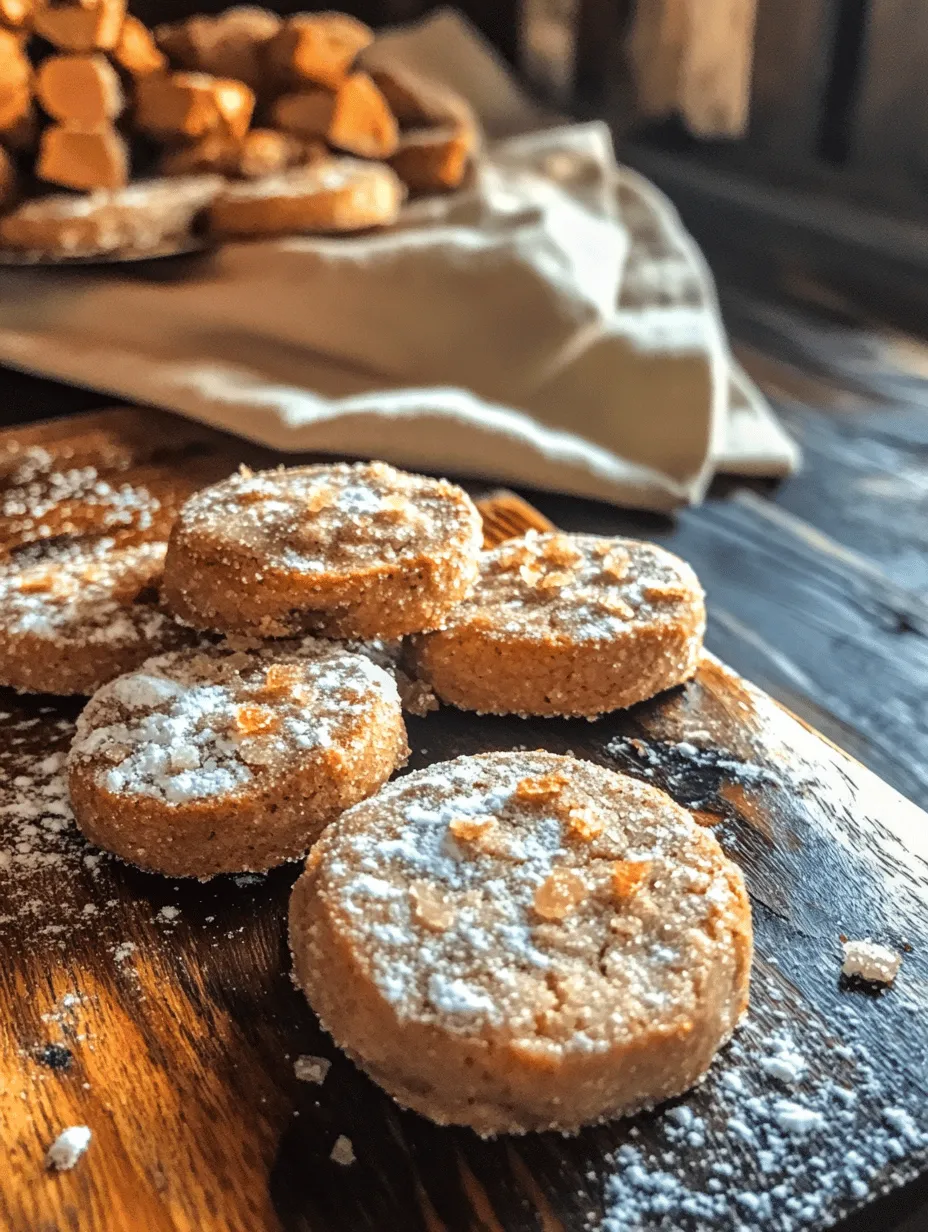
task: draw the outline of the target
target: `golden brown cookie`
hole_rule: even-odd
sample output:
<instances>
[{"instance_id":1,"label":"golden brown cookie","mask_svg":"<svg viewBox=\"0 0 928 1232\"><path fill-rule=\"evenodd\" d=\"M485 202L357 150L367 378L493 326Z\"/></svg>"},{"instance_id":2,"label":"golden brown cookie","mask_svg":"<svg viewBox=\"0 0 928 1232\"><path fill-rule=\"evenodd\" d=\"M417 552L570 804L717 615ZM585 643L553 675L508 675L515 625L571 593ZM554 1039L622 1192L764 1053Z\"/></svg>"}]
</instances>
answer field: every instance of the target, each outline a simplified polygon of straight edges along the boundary
<instances>
[{"instance_id":1,"label":"golden brown cookie","mask_svg":"<svg viewBox=\"0 0 928 1232\"><path fill-rule=\"evenodd\" d=\"M161 541L118 547L113 537L63 538L31 543L8 554L0 564L0 684L28 692L87 695L112 678L139 665L151 655L191 643L195 639L159 607L158 594L166 545Z\"/></svg>"},{"instance_id":2,"label":"golden brown cookie","mask_svg":"<svg viewBox=\"0 0 928 1232\"><path fill-rule=\"evenodd\" d=\"M169 242L179 242L188 237L194 221L223 186L221 176L201 175L178 179L159 179L136 182L123 189L111 191L102 190L85 196L59 194L27 201L0 220L0 244L41 255L58 256L93 255L123 251L137 252L155 250Z\"/></svg>"},{"instance_id":3,"label":"golden brown cookie","mask_svg":"<svg viewBox=\"0 0 928 1232\"><path fill-rule=\"evenodd\" d=\"M126 13L126 0L37 0L32 17L33 30L61 51L76 52L87 52L95 50L110 50L117 45Z\"/></svg>"},{"instance_id":4,"label":"golden brown cookie","mask_svg":"<svg viewBox=\"0 0 928 1232\"><path fill-rule=\"evenodd\" d=\"M184 175L202 172L213 172L242 179L259 179L280 173L292 167L320 161L328 157L328 152L322 144L309 142L275 130L258 128L250 130L241 141L222 134L209 134L192 144L165 151L160 163L160 169L166 175Z\"/></svg>"},{"instance_id":5,"label":"golden brown cookie","mask_svg":"<svg viewBox=\"0 0 928 1232\"><path fill-rule=\"evenodd\" d=\"M479 580L471 596L457 607L442 631L413 639L410 652L416 674L431 685L441 699L476 712L590 717L632 705L693 677L698 664L705 625L704 596L697 577L686 563L656 545L632 540L530 532L522 539L509 541L482 556Z\"/></svg>"},{"instance_id":6,"label":"golden brown cookie","mask_svg":"<svg viewBox=\"0 0 928 1232\"><path fill-rule=\"evenodd\" d=\"M419 131L432 128L450 128L462 134L473 152L479 144L480 126L475 113L467 100L445 84L400 66L373 65L367 66L367 71L385 98L403 131Z\"/></svg>"},{"instance_id":7,"label":"golden brown cookie","mask_svg":"<svg viewBox=\"0 0 928 1232\"><path fill-rule=\"evenodd\" d=\"M243 138L249 127L255 104L255 93L242 82L197 72L180 72L169 74L151 74L139 80L136 91L135 122L142 131L164 140L195 139L214 132L239 140Z\"/></svg>"},{"instance_id":8,"label":"golden brown cookie","mask_svg":"<svg viewBox=\"0 0 928 1232\"><path fill-rule=\"evenodd\" d=\"M125 138L110 124L94 129L85 129L68 125L50 125L41 133L36 171L38 177L47 182L82 191L115 190L125 187L129 177L129 150Z\"/></svg>"},{"instance_id":9,"label":"golden brown cookie","mask_svg":"<svg viewBox=\"0 0 928 1232\"><path fill-rule=\"evenodd\" d=\"M747 1009L752 948L751 913L741 873L725 856L715 838L664 793L599 766L543 752L482 754L428 767L398 780L341 816L314 847L291 899L290 934L296 980L337 1044L400 1103L438 1122L467 1124L484 1136L549 1129L575 1133L581 1126L636 1112L690 1089L700 1079Z\"/></svg>"},{"instance_id":10,"label":"golden brown cookie","mask_svg":"<svg viewBox=\"0 0 928 1232\"><path fill-rule=\"evenodd\" d=\"M351 232L388 225L396 221L405 195L405 188L392 170L384 165L343 158L322 161L261 180L227 185L212 204L209 214L212 230L220 236L271 236L295 233L328 234Z\"/></svg>"},{"instance_id":11,"label":"golden brown cookie","mask_svg":"<svg viewBox=\"0 0 928 1232\"><path fill-rule=\"evenodd\" d=\"M78 826L91 841L144 868L177 876L209 877L222 872L263 871L304 854L323 828L339 813L378 789L408 754L398 695L392 678L365 657L325 644L301 652L267 651L190 650L156 658L98 691L81 715L69 760L69 787Z\"/></svg>"},{"instance_id":12,"label":"golden brown cookie","mask_svg":"<svg viewBox=\"0 0 928 1232\"><path fill-rule=\"evenodd\" d=\"M216 15L196 15L182 22L159 26L155 33L162 51L170 56L172 62L181 68L239 80L257 91L263 86L265 78L264 49L280 28L281 20L278 15L266 9L249 6L236 6Z\"/></svg>"},{"instance_id":13,"label":"golden brown cookie","mask_svg":"<svg viewBox=\"0 0 928 1232\"><path fill-rule=\"evenodd\" d=\"M45 111L55 120L62 124L70 124L87 129L95 129L106 125L120 114L124 106L124 97L118 74L103 54L89 55L52 55L42 62L36 76L36 94Z\"/></svg>"},{"instance_id":14,"label":"golden brown cookie","mask_svg":"<svg viewBox=\"0 0 928 1232\"><path fill-rule=\"evenodd\" d=\"M474 149L464 130L441 127L408 131L400 139L397 149L389 161L392 168L412 193L428 193L449 191L461 186Z\"/></svg>"},{"instance_id":15,"label":"golden brown cookie","mask_svg":"<svg viewBox=\"0 0 928 1232\"><path fill-rule=\"evenodd\" d=\"M123 23L118 41L112 51L112 57L118 66L133 78L140 78L150 74L164 71L167 67L167 59L157 46L151 33L143 23L131 15L127 15Z\"/></svg>"},{"instance_id":16,"label":"golden brown cookie","mask_svg":"<svg viewBox=\"0 0 928 1232\"><path fill-rule=\"evenodd\" d=\"M333 637L400 637L414 630L439 627L474 582L481 539L480 515L464 491L450 482L408 474L381 463L307 466L252 474L247 471L197 493L184 505L172 532L165 572L165 600L182 620L200 629L265 636L310 632Z\"/></svg>"},{"instance_id":17,"label":"golden brown cookie","mask_svg":"<svg viewBox=\"0 0 928 1232\"><path fill-rule=\"evenodd\" d=\"M319 85L335 91L346 77L359 53L373 41L373 33L367 26L346 14L327 12L315 14L298 14L286 20L278 33L266 48L267 64L282 83Z\"/></svg>"},{"instance_id":18,"label":"golden brown cookie","mask_svg":"<svg viewBox=\"0 0 928 1232\"><path fill-rule=\"evenodd\" d=\"M357 72L347 76L334 93L323 89L285 95L277 100L272 110L273 121L277 127L299 136L326 140L334 148L366 158L383 159L390 157L397 150L399 135L397 122L383 95L368 74Z\"/></svg>"}]
</instances>

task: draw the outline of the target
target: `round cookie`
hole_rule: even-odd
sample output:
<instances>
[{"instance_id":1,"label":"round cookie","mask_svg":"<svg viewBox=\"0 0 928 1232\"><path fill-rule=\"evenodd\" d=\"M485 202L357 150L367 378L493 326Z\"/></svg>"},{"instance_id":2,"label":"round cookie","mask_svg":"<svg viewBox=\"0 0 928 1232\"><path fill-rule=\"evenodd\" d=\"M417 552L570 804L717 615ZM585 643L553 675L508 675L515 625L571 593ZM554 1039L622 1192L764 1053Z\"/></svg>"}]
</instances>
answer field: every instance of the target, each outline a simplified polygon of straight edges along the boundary
<instances>
[{"instance_id":1,"label":"round cookie","mask_svg":"<svg viewBox=\"0 0 928 1232\"><path fill-rule=\"evenodd\" d=\"M164 541L118 546L111 537L70 538L34 543L12 553L0 563L0 683L21 691L87 695L112 678L139 665L152 655L192 643L195 636L158 607L158 591L166 548Z\"/></svg>"},{"instance_id":2,"label":"round cookie","mask_svg":"<svg viewBox=\"0 0 928 1232\"><path fill-rule=\"evenodd\" d=\"M704 595L695 574L685 562L656 545L635 540L531 531L482 555L478 584L440 631L412 639L409 660L417 675L443 700L480 713L592 717L632 705L691 678L697 669L705 626Z\"/></svg>"},{"instance_id":3,"label":"round cookie","mask_svg":"<svg viewBox=\"0 0 928 1232\"><path fill-rule=\"evenodd\" d=\"M407 775L341 816L314 847L291 899L290 934L296 980L333 1039L397 1101L440 1123L465 1123L484 1136L552 1129L573 1133L583 1125L634 1112L685 1091L698 1081L746 1011L752 950L751 915L741 873L725 856L714 837L662 792L598 766L543 752L466 756Z\"/></svg>"},{"instance_id":4,"label":"round cookie","mask_svg":"<svg viewBox=\"0 0 928 1232\"><path fill-rule=\"evenodd\" d=\"M285 636L306 631L331 637L396 638L414 631L440 627L456 603L468 593L476 576L482 534L480 515L464 491L448 482L404 473L382 463L308 466L253 474L248 470L194 495L182 509L171 536L165 568L164 595L170 607L184 621L197 628L260 636Z\"/></svg>"},{"instance_id":5,"label":"round cookie","mask_svg":"<svg viewBox=\"0 0 928 1232\"><path fill-rule=\"evenodd\" d=\"M0 220L0 245L32 253L36 258L92 256L120 252L127 254L159 251L163 246L188 239L194 220L223 186L222 177L214 175L194 175L187 177L139 181L121 189L96 191L86 194L61 193L26 201Z\"/></svg>"},{"instance_id":6,"label":"round cookie","mask_svg":"<svg viewBox=\"0 0 928 1232\"><path fill-rule=\"evenodd\" d=\"M368 659L331 645L297 651L274 648L255 652L191 649L155 658L97 691L80 717L68 764L71 801L78 824L88 840L143 868L172 875L205 878L224 872L263 871L304 854L324 827L343 810L374 792L409 755L399 699L393 679Z\"/></svg>"},{"instance_id":7,"label":"round cookie","mask_svg":"<svg viewBox=\"0 0 928 1232\"><path fill-rule=\"evenodd\" d=\"M228 184L212 203L209 214L212 231L220 236L271 236L297 233L328 234L357 231L387 225L396 221L405 196L404 185L392 169L381 163L342 158L322 161L256 180Z\"/></svg>"}]
</instances>

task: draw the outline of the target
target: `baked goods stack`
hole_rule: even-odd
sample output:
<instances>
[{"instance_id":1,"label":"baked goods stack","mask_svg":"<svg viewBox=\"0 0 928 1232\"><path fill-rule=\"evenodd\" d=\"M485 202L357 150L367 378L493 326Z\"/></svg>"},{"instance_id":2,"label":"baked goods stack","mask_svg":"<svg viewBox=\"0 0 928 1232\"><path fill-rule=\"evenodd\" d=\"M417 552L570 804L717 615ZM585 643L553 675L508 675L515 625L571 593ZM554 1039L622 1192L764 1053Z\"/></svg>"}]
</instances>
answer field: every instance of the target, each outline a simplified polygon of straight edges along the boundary
<instances>
[{"instance_id":1,"label":"baked goods stack","mask_svg":"<svg viewBox=\"0 0 928 1232\"><path fill-rule=\"evenodd\" d=\"M187 234L204 214L216 235L264 235L355 231L394 222L407 192L442 192L459 187L479 145L478 125L466 103L450 91L401 70L364 69L358 61L375 36L367 26L341 13L301 14L285 19L261 8L241 7L149 30L117 0L2 0L0 7L0 214L0 244L19 249L63 255L156 249ZM54 186L85 195L45 195Z\"/></svg>"},{"instance_id":2,"label":"baked goods stack","mask_svg":"<svg viewBox=\"0 0 928 1232\"><path fill-rule=\"evenodd\" d=\"M3 585L29 602L27 615L8 605L2 638L6 684L35 687L18 665L14 638L45 638L60 662L81 661L92 646L96 691L80 717L69 761L69 789L78 825L90 840L137 866L176 877L263 870L307 856L289 907L295 977L333 1039L393 1097L438 1122L467 1124L483 1135L578 1127L653 1105L697 1083L746 1012L752 947L750 911L742 877L711 833L661 791L595 764L542 751L480 752L393 778L409 754L398 681L405 669L455 707L498 714L596 717L684 682L696 672L705 621L702 591L690 567L656 545L590 536L532 532L485 552L480 514L462 488L377 463L321 465L236 474L190 495L175 514L166 547L164 520L138 516L143 500L131 484L93 490L100 505L81 522L80 478L63 495L38 457L19 485L49 508L20 533L19 548L66 502L75 528L109 527L79 566L106 587L127 534L162 546L163 576L146 575L150 608L187 644L163 654L163 624L143 624L152 642L114 653L107 673L98 654L101 627L118 628L140 596L129 585L111 584L103 626L72 605L72 577L47 557L44 576L19 554L9 556Z\"/></svg>"}]
</instances>

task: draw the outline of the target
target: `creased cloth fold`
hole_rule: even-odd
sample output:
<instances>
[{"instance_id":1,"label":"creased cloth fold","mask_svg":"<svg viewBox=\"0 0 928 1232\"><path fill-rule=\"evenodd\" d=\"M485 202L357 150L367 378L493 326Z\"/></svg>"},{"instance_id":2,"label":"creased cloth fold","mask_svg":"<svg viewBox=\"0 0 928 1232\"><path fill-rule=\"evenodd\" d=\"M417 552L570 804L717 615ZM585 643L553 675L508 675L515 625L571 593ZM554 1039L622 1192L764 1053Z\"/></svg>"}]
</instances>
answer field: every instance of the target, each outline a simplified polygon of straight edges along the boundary
<instances>
[{"instance_id":1,"label":"creased cloth fold","mask_svg":"<svg viewBox=\"0 0 928 1232\"><path fill-rule=\"evenodd\" d=\"M646 180L615 162L608 130L600 123L539 127L543 118L519 92L495 56L458 15L445 10L413 28L388 34L375 44L374 56L440 76L467 96L485 123L489 146L471 185L452 195L413 202L391 230L352 237L302 237L223 245L209 260L139 271L127 266L92 270L6 269L0 272L0 361L140 402L175 410L276 448L379 457L400 465L571 493L644 508L665 509L700 498L715 471L779 476L796 466L798 453L751 382L730 357L708 268L668 202Z\"/></svg>"}]
</instances>

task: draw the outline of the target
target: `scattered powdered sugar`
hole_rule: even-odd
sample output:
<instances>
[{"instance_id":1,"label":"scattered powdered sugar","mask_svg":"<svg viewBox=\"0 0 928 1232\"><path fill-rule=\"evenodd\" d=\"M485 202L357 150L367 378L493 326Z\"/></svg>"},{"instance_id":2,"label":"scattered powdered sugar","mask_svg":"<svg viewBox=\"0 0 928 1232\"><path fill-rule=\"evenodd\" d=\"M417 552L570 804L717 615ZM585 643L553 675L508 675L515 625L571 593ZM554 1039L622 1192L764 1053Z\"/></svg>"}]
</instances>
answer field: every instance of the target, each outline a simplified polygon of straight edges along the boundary
<instances>
[{"instance_id":1,"label":"scattered powdered sugar","mask_svg":"<svg viewBox=\"0 0 928 1232\"><path fill-rule=\"evenodd\" d=\"M332 1161L342 1166L350 1166L355 1162L356 1158L351 1140L346 1135L340 1135L336 1140L330 1154Z\"/></svg>"},{"instance_id":2,"label":"scattered powdered sugar","mask_svg":"<svg viewBox=\"0 0 928 1232\"><path fill-rule=\"evenodd\" d=\"M473 594L459 605L447 627L452 630L473 623L490 633L548 638L562 636L584 641L607 640L638 626L674 620L700 602L702 593L697 578L688 565L660 547L632 540L601 538L593 535L541 534L531 529L526 535L482 554L478 584Z\"/></svg>"},{"instance_id":3,"label":"scattered powdered sugar","mask_svg":"<svg viewBox=\"0 0 928 1232\"><path fill-rule=\"evenodd\" d=\"M843 975L877 983L888 984L893 983L902 965L902 957L898 952L868 939L863 940L851 940L843 942L844 959L841 970Z\"/></svg>"},{"instance_id":4,"label":"scattered powdered sugar","mask_svg":"<svg viewBox=\"0 0 928 1232\"><path fill-rule=\"evenodd\" d=\"M325 1058L312 1055L301 1055L293 1062L294 1076L300 1081L318 1085L323 1085L333 1062Z\"/></svg>"},{"instance_id":5,"label":"scattered powdered sugar","mask_svg":"<svg viewBox=\"0 0 928 1232\"><path fill-rule=\"evenodd\" d=\"M25 750L35 739L32 717L8 723L0 756L0 890L5 914L0 914L0 926L21 922L49 943L63 949L69 935L95 925L93 915L85 912L87 879L96 878L103 856L90 852L75 826L68 796L65 749L74 725L68 720L50 721L40 713L45 749L31 757Z\"/></svg>"},{"instance_id":6,"label":"scattered powdered sugar","mask_svg":"<svg viewBox=\"0 0 928 1232\"><path fill-rule=\"evenodd\" d=\"M872 1103L880 1101L881 1083L862 1051L845 1046L833 1047L820 1036L815 1037L815 1059L803 1055L788 1029L772 1030L751 1016L732 1044L717 1058L704 1085L690 1099L699 1105L701 1117L685 1104L665 1110L659 1117L670 1151L646 1147L633 1127L628 1142L613 1153L603 1192L605 1215L589 1223L605 1232L621 1232L658 1227L679 1231L744 1232L753 1227L788 1232L831 1224L837 1211L881 1192L883 1171L912 1152L928 1150L928 1120L922 1107L884 1106L880 1121L874 1121ZM728 1158L716 1136L711 1152L702 1153L702 1125L710 1119L727 1127ZM771 1090L769 1077L794 1089L788 1097Z\"/></svg>"},{"instance_id":7,"label":"scattered powdered sugar","mask_svg":"<svg viewBox=\"0 0 928 1232\"><path fill-rule=\"evenodd\" d=\"M712 747L700 747L690 741L656 745L636 737L622 735L613 738L604 745L604 752L618 762L623 772L647 779L654 779L658 773L662 783L673 796L690 808L701 808L711 803L717 806L719 786L733 782L753 790L768 785L780 785L783 781L778 773L753 761L739 760Z\"/></svg>"},{"instance_id":8,"label":"scattered powdered sugar","mask_svg":"<svg viewBox=\"0 0 928 1232\"><path fill-rule=\"evenodd\" d=\"M243 789L263 770L291 766L295 759L331 747L383 698L399 703L395 682L368 658L343 651L330 642L307 642L300 651L190 650L150 660L141 668L100 689L80 718L71 757L74 764L94 764L98 783L111 793L150 796L175 806Z\"/></svg>"},{"instance_id":9,"label":"scattered powdered sugar","mask_svg":"<svg viewBox=\"0 0 928 1232\"><path fill-rule=\"evenodd\" d=\"M72 1126L62 1131L51 1145L46 1156L46 1167L51 1170L64 1171L72 1169L86 1151L93 1135L87 1126Z\"/></svg>"}]
</instances>

